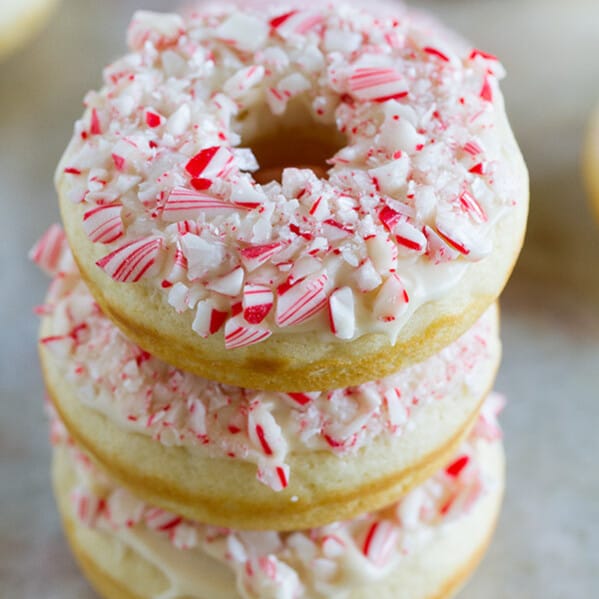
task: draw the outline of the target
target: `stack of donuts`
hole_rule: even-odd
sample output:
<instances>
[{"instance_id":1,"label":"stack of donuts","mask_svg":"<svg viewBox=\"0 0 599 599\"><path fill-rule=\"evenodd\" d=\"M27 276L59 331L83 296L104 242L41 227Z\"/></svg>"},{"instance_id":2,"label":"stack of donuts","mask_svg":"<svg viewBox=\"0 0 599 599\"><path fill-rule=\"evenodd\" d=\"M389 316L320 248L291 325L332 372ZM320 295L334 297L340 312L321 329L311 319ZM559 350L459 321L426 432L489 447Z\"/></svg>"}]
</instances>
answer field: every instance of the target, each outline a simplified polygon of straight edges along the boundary
<instances>
[{"instance_id":1,"label":"stack of donuts","mask_svg":"<svg viewBox=\"0 0 599 599\"><path fill-rule=\"evenodd\" d=\"M104 69L104 87L85 96L85 111L58 168L56 180L64 229L53 225L32 250L32 258L54 277L41 313L41 363L48 391L55 493L69 543L88 579L102 597L176 599L433 598L450 597L474 568L491 537L503 491L503 453L497 419L503 399L491 392L500 357L497 301L524 240L528 198L526 168L507 122L498 83L504 72L497 58L466 43L430 18L395 4L253 2L205 4L184 14L135 13L128 31L129 53Z\"/></svg>"}]
</instances>

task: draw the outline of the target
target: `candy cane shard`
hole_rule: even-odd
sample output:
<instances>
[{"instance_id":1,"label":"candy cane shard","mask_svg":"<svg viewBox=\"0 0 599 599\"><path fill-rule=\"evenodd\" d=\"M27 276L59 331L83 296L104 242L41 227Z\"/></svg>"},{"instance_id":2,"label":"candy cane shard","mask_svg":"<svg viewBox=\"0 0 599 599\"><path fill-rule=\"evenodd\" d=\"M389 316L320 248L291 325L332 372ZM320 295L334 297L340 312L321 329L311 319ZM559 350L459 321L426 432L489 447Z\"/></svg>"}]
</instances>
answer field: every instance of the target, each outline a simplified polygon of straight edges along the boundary
<instances>
[{"instance_id":1,"label":"candy cane shard","mask_svg":"<svg viewBox=\"0 0 599 599\"><path fill-rule=\"evenodd\" d=\"M161 215L163 219L168 222L176 222L186 220L192 220L198 218L201 214L206 213L213 215L227 214L239 210L239 208L230 202L219 199L200 191L191 190L183 187L175 187L171 191L165 204Z\"/></svg>"},{"instance_id":2,"label":"candy cane shard","mask_svg":"<svg viewBox=\"0 0 599 599\"><path fill-rule=\"evenodd\" d=\"M381 520L373 523L368 530L365 539L362 549L363 554L375 565L382 568L388 561L395 548L398 537L398 529L388 520Z\"/></svg>"},{"instance_id":3,"label":"candy cane shard","mask_svg":"<svg viewBox=\"0 0 599 599\"><path fill-rule=\"evenodd\" d=\"M442 237L433 228L426 225L423 229L423 233L427 239L427 248L425 254L428 257L436 264L447 262L455 259L460 253L455 249Z\"/></svg>"},{"instance_id":4,"label":"candy cane shard","mask_svg":"<svg viewBox=\"0 0 599 599\"><path fill-rule=\"evenodd\" d=\"M270 330L260 326L247 323L241 314L228 319L225 326L225 346L228 350L252 345L263 341L273 334Z\"/></svg>"},{"instance_id":5,"label":"candy cane shard","mask_svg":"<svg viewBox=\"0 0 599 599\"><path fill-rule=\"evenodd\" d=\"M57 224L53 224L46 231L29 252L29 258L47 273L53 275L57 273L60 267L64 249L67 247L66 236L61 226Z\"/></svg>"},{"instance_id":6,"label":"candy cane shard","mask_svg":"<svg viewBox=\"0 0 599 599\"><path fill-rule=\"evenodd\" d=\"M184 279L187 272L188 266L187 259L180 248L177 246L170 271L161 284L162 288L167 288Z\"/></svg>"},{"instance_id":7,"label":"candy cane shard","mask_svg":"<svg viewBox=\"0 0 599 599\"><path fill-rule=\"evenodd\" d=\"M252 272L271 258L284 248L284 243L275 243L246 247L240 251L241 259L243 265L248 272Z\"/></svg>"},{"instance_id":8,"label":"candy cane shard","mask_svg":"<svg viewBox=\"0 0 599 599\"><path fill-rule=\"evenodd\" d=\"M425 235L408 221L401 221L394 227L395 238L396 242L403 247L414 252L421 253L425 252L427 241Z\"/></svg>"},{"instance_id":9,"label":"candy cane shard","mask_svg":"<svg viewBox=\"0 0 599 599\"><path fill-rule=\"evenodd\" d=\"M121 282L137 282L143 278L153 274L153 267L157 262L163 248L164 243L162 237L153 236L129 242L113 251L96 262L97 265L116 281Z\"/></svg>"},{"instance_id":10,"label":"candy cane shard","mask_svg":"<svg viewBox=\"0 0 599 599\"><path fill-rule=\"evenodd\" d=\"M450 465L446 467L445 471L448 476L452 477L457 478L469 462L469 456L463 455L454 460Z\"/></svg>"},{"instance_id":11,"label":"candy cane shard","mask_svg":"<svg viewBox=\"0 0 599 599\"><path fill-rule=\"evenodd\" d=\"M252 88L260 83L264 77L265 69L263 65L252 65L239 71L225 82L223 89L231 98L240 98L246 94Z\"/></svg>"},{"instance_id":12,"label":"candy cane shard","mask_svg":"<svg viewBox=\"0 0 599 599\"><path fill-rule=\"evenodd\" d=\"M249 284L245 284L243 290L243 315L245 320L251 324L260 324L266 317L272 308L274 302L272 289L265 285Z\"/></svg>"},{"instance_id":13,"label":"candy cane shard","mask_svg":"<svg viewBox=\"0 0 599 599\"><path fill-rule=\"evenodd\" d=\"M75 340L72 335L65 334L67 335L54 335L41 338L40 343L54 355L58 358L64 358L70 355L73 351L75 347Z\"/></svg>"},{"instance_id":14,"label":"candy cane shard","mask_svg":"<svg viewBox=\"0 0 599 599\"><path fill-rule=\"evenodd\" d=\"M291 287L283 286L277 290L276 324L281 327L294 325L303 322L317 313L326 307L328 299L325 291L325 287L328 280L328 274L324 273L318 277L311 277L299 282Z\"/></svg>"},{"instance_id":15,"label":"candy cane shard","mask_svg":"<svg viewBox=\"0 0 599 599\"><path fill-rule=\"evenodd\" d=\"M320 392L291 392L284 395L288 396L295 404L302 406L302 407L307 405L316 399L320 396Z\"/></svg>"},{"instance_id":16,"label":"candy cane shard","mask_svg":"<svg viewBox=\"0 0 599 599\"><path fill-rule=\"evenodd\" d=\"M366 101L383 102L393 99L398 99L404 97L408 94L408 89L407 84L402 76L394 68L365 67L354 69L354 71L348 80L349 90L352 95L359 100Z\"/></svg>"},{"instance_id":17,"label":"candy cane shard","mask_svg":"<svg viewBox=\"0 0 599 599\"><path fill-rule=\"evenodd\" d=\"M393 273L383 284L378 293L373 306L373 311L378 319L387 322L394 321L404 312L408 305L409 301L409 296L401 280L397 274Z\"/></svg>"},{"instance_id":18,"label":"candy cane shard","mask_svg":"<svg viewBox=\"0 0 599 599\"><path fill-rule=\"evenodd\" d=\"M267 38L269 33L269 26L261 19L238 12L232 15L218 27L215 33L216 37L224 42L232 45L238 49L244 51L252 52L257 50L263 45Z\"/></svg>"},{"instance_id":19,"label":"candy cane shard","mask_svg":"<svg viewBox=\"0 0 599 599\"><path fill-rule=\"evenodd\" d=\"M286 442L283 437L281 428L277 423L275 419L268 409L259 401L254 401L250 406L247 425L249 438L255 447L268 457L285 455L287 448Z\"/></svg>"},{"instance_id":20,"label":"candy cane shard","mask_svg":"<svg viewBox=\"0 0 599 599\"><path fill-rule=\"evenodd\" d=\"M245 275L243 268L237 267L228 273L211 281L206 285L206 289L210 290L229 297L235 297L239 295L242 288Z\"/></svg>"},{"instance_id":21,"label":"candy cane shard","mask_svg":"<svg viewBox=\"0 0 599 599\"><path fill-rule=\"evenodd\" d=\"M388 235L380 234L374 236L366 241L366 246L370 259L376 270L380 274L385 274L396 271L397 267L398 250L396 245Z\"/></svg>"},{"instance_id":22,"label":"candy cane shard","mask_svg":"<svg viewBox=\"0 0 599 599\"><path fill-rule=\"evenodd\" d=\"M225 177L232 169L234 157L232 152L229 148L222 146L213 146L202 150L189 160L184 169L194 178L215 179Z\"/></svg>"},{"instance_id":23,"label":"candy cane shard","mask_svg":"<svg viewBox=\"0 0 599 599\"><path fill-rule=\"evenodd\" d=\"M197 303L195 319L192 324L192 329L202 337L206 338L218 332L228 317L229 313L218 309L211 300L203 300Z\"/></svg>"},{"instance_id":24,"label":"candy cane shard","mask_svg":"<svg viewBox=\"0 0 599 599\"><path fill-rule=\"evenodd\" d=\"M428 46L423 48L423 51L428 54L437 58L444 62L450 62L450 59L445 53L438 49L434 47L433 47Z\"/></svg>"},{"instance_id":25,"label":"candy cane shard","mask_svg":"<svg viewBox=\"0 0 599 599\"><path fill-rule=\"evenodd\" d=\"M124 233L123 223L121 217L122 206L119 204L111 204L107 205L100 205L84 213L83 220L83 228L90 240L95 243L109 244L120 238Z\"/></svg>"},{"instance_id":26,"label":"candy cane shard","mask_svg":"<svg viewBox=\"0 0 599 599\"><path fill-rule=\"evenodd\" d=\"M173 529L183 521L182 517L168 512L158 507L147 508L145 512L144 519L147 525L152 529L159 531L168 531Z\"/></svg>"},{"instance_id":27,"label":"candy cane shard","mask_svg":"<svg viewBox=\"0 0 599 599\"><path fill-rule=\"evenodd\" d=\"M323 22L323 16L313 11L293 10L271 19L269 23L272 32L277 34L284 38L287 38L294 34L303 35Z\"/></svg>"},{"instance_id":28,"label":"candy cane shard","mask_svg":"<svg viewBox=\"0 0 599 599\"><path fill-rule=\"evenodd\" d=\"M489 77L485 76L481 89L479 94L482 99L488 102L493 102L493 91Z\"/></svg>"},{"instance_id":29,"label":"candy cane shard","mask_svg":"<svg viewBox=\"0 0 599 599\"><path fill-rule=\"evenodd\" d=\"M405 406L401 401L401 392L396 388L390 388L384 394L384 399L387 409L389 425L394 432L397 428L405 424L408 418L408 411Z\"/></svg>"},{"instance_id":30,"label":"candy cane shard","mask_svg":"<svg viewBox=\"0 0 599 599\"><path fill-rule=\"evenodd\" d=\"M354 297L351 288L347 287L343 287L334 291L330 296L328 305L330 325L332 333L340 339L352 339L355 333L355 326L356 322L354 304Z\"/></svg>"},{"instance_id":31,"label":"candy cane shard","mask_svg":"<svg viewBox=\"0 0 599 599\"><path fill-rule=\"evenodd\" d=\"M71 493L70 498L78 518L86 527L94 527L104 507L104 501L96 496L90 493L85 489L77 487Z\"/></svg>"},{"instance_id":32,"label":"candy cane shard","mask_svg":"<svg viewBox=\"0 0 599 599\"><path fill-rule=\"evenodd\" d=\"M106 503L106 515L113 525L131 527L141 522L143 518L145 507L144 503L133 496L122 488L117 488L108 497Z\"/></svg>"},{"instance_id":33,"label":"candy cane shard","mask_svg":"<svg viewBox=\"0 0 599 599\"><path fill-rule=\"evenodd\" d=\"M281 491L287 487L289 483L289 466L285 464L277 465L272 465L268 463L267 464L260 466L257 473L257 479L262 483L266 485L276 492Z\"/></svg>"},{"instance_id":34,"label":"candy cane shard","mask_svg":"<svg viewBox=\"0 0 599 599\"><path fill-rule=\"evenodd\" d=\"M461 207L469 214L474 221L480 223L487 222L488 218L486 213L480 204L470 192L465 191L460 195L459 199Z\"/></svg>"},{"instance_id":35,"label":"candy cane shard","mask_svg":"<svg viewBox=\"0 0 599 599\"><path fill-rule=\"evenodd\" d=\"M150 110L146 110L145 115L145 119L146 123L149 128L155 128L159 126L163 123L164 119L160 114L154 111Z\"/></svg>"}]
</instances>

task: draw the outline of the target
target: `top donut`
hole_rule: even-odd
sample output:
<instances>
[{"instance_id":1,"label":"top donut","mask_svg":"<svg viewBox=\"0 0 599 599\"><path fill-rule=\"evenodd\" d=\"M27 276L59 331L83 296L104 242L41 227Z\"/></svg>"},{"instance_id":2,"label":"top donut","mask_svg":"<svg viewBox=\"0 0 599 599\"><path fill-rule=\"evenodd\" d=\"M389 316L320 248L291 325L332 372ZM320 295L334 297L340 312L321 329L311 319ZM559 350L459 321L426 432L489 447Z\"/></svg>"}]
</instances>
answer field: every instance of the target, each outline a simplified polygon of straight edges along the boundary
<instances>
[{"instance_id":1,"label":"top donut","mask_svg":"<svg viewBox=\"0 0 599 599\"><path fill-rule=\"evenodd\" d=\"M498 82L504 71L495 57L470 46L427 18L394 4L382 13L351 5L294 5L277 2L249 8L211 4L186 15L137 12L127 34L131 52L105 69L102 89L86 94L84 112L57 170L56 180L67 236L85 281L108 316L134 341L163 360L207 378L239 386L292 391L334 388L376 379L429 356L461 335L495 299L505 284L522 243L528 200L526 169L506 119Z\"/></svg>"}]
</instances>

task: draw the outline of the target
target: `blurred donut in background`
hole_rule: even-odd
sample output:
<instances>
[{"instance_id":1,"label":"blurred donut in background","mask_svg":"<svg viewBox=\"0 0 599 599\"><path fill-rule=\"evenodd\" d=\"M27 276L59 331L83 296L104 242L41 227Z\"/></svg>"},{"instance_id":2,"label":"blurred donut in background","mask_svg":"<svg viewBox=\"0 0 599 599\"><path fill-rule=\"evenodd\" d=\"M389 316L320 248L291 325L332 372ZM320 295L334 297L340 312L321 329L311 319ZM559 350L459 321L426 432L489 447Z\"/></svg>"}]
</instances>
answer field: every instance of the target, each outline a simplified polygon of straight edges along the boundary
<instances>
[{"instance_id":1,"label":"blurred donut in background","mask_svg":"<svg viewBox=\"0 0 599 599\"><path fill-rule=\"evenodd\" d=\"M599 104L595 109L591 117L586 136L586 142L583 155L583 166L587 189L591 203L596 218L599 222Z\"/></svg>"},{"instance_id":2,"label":"blurred donut in background","mask_svg":"<svg viewBox=\"0 0 599 599\"><path fill-rule=\"evenodd\" d=\"M0 5L0 61L13 51L23 45L39 31L46 22L53 10L58 5L58 0L1 0Z\"/></svg>"}]
</instances>

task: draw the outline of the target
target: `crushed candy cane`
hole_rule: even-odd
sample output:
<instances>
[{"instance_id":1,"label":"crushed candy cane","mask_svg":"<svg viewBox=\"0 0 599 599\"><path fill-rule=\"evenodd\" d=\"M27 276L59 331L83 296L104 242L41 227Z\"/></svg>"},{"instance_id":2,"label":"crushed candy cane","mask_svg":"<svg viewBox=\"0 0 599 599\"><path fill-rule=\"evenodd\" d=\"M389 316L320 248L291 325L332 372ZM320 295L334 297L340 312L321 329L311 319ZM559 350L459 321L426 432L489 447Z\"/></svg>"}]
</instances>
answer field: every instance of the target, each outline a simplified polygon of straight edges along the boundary
<instances>
[{"instance_id":1,"label":"crushed candy cane","mask_svg":"<svg viewBox=\"0 0 599 599\"><path fill-rule=\"evenodd\" d=\"M56 173L60 192L84 207L83 228L92 242L106 244L106 254L96 264L117 282L156 285L178 312L194 311L194 330L203 337L222 333L226 347L235 348L259 343L279 331L315 331L347 341L372 332L387 334L392 343L415 310L448 286L456 285L469 263L482 260L491 253L494 226L520 198L500 127L504 113L497 82L504 72L496 57L467 45L429 19L394 2L383 13L343 3L285 4L273 2L261 6L208 3L184 16L140 11L134 15L127 37L131 52L105 69L103 89L86 94L86 114L76 123L74 136ZM251 149L256 134L252 126L263 118L284 120L303 105L306 131L317 125L345 138L344 146L329 158L329 174L320 178L309 168L283 168L282 181L259 185L253 175L261 168ZM247 289L265 288L263 308L248 309ZM176 282L186 286L189 301L182 301L171 288ZM206 324L217 315L220 326ZM52 262L51 242L45 259Z\"/></svg>"},{"instance_id":2,"label":"crushed candy cane","mask_svg":"<svg viewBox=\"0 0 599 599\"><path fill-rule=\"evenodd\" d=\"M140 501L105 475L73 443L53 409L49 404L53 444L64 448L75 474L76 485L70 492L73 512L81 524L89 528L109 531L113 534L138 531L163 538L176 551L183 551L192 558L211 557L228 567L235 575L238 588L245 599L320 597L342 596L350 572L352 588L368 583L401 566L403 558L427 543L434 533L467 516L498 484L493 474L485 470L481 449L500 440L501 434L497 421L497 412L502 402L495 397L486 406L489 425L495 430L491 436L479 437L476 429L462 445L451 464L435 474L396 503L380 511L362 515L352 520L337 522L319 528L283 533L268 531L241 531L201 524Z\"/></svg>"},{"instance_id":3,"label":"crushed candy cane","mask_svg":"<svg viewBox=\"0 0 599 599\"><path fill-rule=\"evenodd\" d=\"M497 338L492 311L488 312L462 337L429 359L384 379L352 387L321 392L289 393L255 391L216 383L177 369L151 356L126 338L102 312L82 281L59 229L52 227L42 241L50 238L61 246L52 250L55 277L41 312L50 331L40 340L83 404L101 412L122 427L148 435L164 445L189 447L208 455L243 460L256 464L258 480L276 490L284 489L293 475L286 460L289 452L324 450L339 455L354 453L381 435L398 436L413 426L413 416L426 405L468 392L477 397L484 395L486 383L476 374L493 359ZM193 325L203 334L224 327L229 343L234 344L245 335L270 334L261 324L272 309L273 296L266 286L244 286L245 303L239 306L237 317L228 320L205 300L202 304L202 318ZM331 297L347 312L352 310L346 290L341 288ZM347 323L338 319L335 326L340 334L347 333ZM46 253L37 251L33 253L47 269ZM182 284L183 302L189 290ZM176 283L170 291L182 289Z\"/></svg>"}]
</instances>

